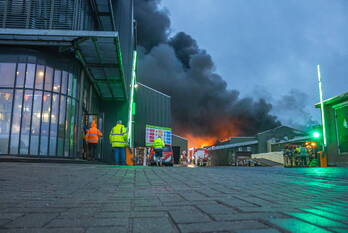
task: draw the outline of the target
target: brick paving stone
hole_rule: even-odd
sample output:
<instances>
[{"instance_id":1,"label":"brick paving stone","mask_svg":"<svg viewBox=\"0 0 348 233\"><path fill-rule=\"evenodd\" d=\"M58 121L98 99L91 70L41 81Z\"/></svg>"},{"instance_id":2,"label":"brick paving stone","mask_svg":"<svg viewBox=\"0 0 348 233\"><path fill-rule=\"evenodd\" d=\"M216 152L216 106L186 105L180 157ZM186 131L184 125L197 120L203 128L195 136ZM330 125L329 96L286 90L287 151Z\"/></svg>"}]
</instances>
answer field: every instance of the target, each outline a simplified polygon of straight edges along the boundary
<instances>
[{"instance_id":1,"label":"brick paving stone","mask_svg":"<svg viewBox=\"0 0 348 233\"><path fill-rule=\"evenodd\" d=\"M245 213L225 214L213 214L212 217L217 221L227 221L246 220L258 220L263 219L268 220L266 219L283 218L288 218L288 216L281 213L263 212L259 212L261 213Z\"/></svg>"},{"instance_id":2,"label":"brick paving stone","mask_svg":"<svg viewBox=\"0 0 348 233\"><path fill-rule=\"evenodd\" d=\"M152 197L152 199L137 199L134 201L134 205L138 207L139 206L159 206L161 205L161 201L160 203L159 199Z\"/></svg>"},{"instance_id":3,"label":"brick paving stone","mask_svg":"<svg viewBox=\"0 0 348 233\"><path fill-rule=\"evenodd\" d=\"M216 203L216 204L205 205L203 202L202 205L198 205L196 206L204 212L211 215L212 214L232 214L237 212L233 209Z\"/></svg>"},{"instance_id":4,"label":"brick paving stone","mask_svg":"<svg viewBox=\"0 0 348 233\"><path fill-rule=\"evenodd\" d=\"M7 208L2 210L4 214L5 213L17 213L15 214L22 213L38 213L36 214L45 213L58 213L63 212L68 210L68 208L60 208L42 207L26 207L28 208L22 207L17 207L13 208Z\"/></svg>"},{"instance_id":5,"label":"brick paving stone","mask_svg":"<svg viewBox=\"0 0 348 233\"><path fill-rule=\"evenodd\" d=\"M210 198L197 192L188 192L186 193L181 193L181 195L184 199L188 201L205 200L210 200Z\"/></svg>"},{"instance_id":6,"label":"brick paving stone","mask_svg":"<svg viewBox=\"0 0 348 233\"><path fill-rule=\"evenodd\" d=\"M23 213L0 213L0 219L10 219L12 220L21 216L23 216Z\"/></svg>"},{"instance_id":7,"label":"brick paving stone","mask_svg":"<svg viewBox=\"0 0 348 233\"><path fill-rule=\"evenodd\" d=\"M315 209L323 210L334 214L338 214L340 215L347 216L348 218L348 215L347 208L334 208L326 206L314 206Z\"/></svg>"},{"instance_id":8,"label":"brick paving stone","mask_svg":"<svg viewBox=\"0 0 348 233\"><path fill-rule=\"evenodd\" d=\"M133 228L133 233L161 233L165 232L176 233L175 229L172 226L168 218L148 218L144 219L140 218L138 219L134 219Z\"/></svg>"},{"instance_id":9,"label":"brick paving stone","mask_svg":"<svg viewBox=\"0 0 348 233\"><path fill-rule=\"evenodd\" d=\"M123 226L128 224L128 218L85 218L79 217L81 218L57 218L50 222L47 226L48 227L60 227L62 226L67 227L82 227L87 226L91 227L92 226Z\"/></svg>"},{"instance_id":10,"label":"brick paving stone","mask_svg":"<svg viewBox=\"0 0 348 233\"><path fill-rule=\"evenodd\" d=\"M87 229L86 233L126 233L128 232L128 228L126 227L92 227Z\"/></svg>"},{"instance_id":11,"label":"brick paving stone","mask_svg":"<svg viewBox=\"0 0 348 233\"><path fill-rule=\"evenodd\" d=\"M348 225L335 221L328 219L324 217L321 217L317 215L305 213L287 213L290 215L300 219L304 221L311 222L309 223L325 227L348 227Z\"/></svg>"},{"instance_id":12,"label":"brick paving stone","mask_svg":"<svg viewBox=\"0 0 348 233\"><path fill-rule=\"evenodd\" d=\"M241 200L237 199L233 199L229 198L230 199L220 199L222 203L223 203L230 206L234 207L253 208L257 207L257 205Z\"/></svg>"},{"instance_id":13,"label":"brick paving stone","mask_svg":"<svg viewBox=\"0 0 348 233\"><path fill-rule=\"evenodd\" d=\"M331 231L329 231L314 225L295 219L291 219L287 218L289 219L274 219L270 221L272 223L290 232L297 233L327 233Z\"/></svg>"},{"instance_id":14,"label":"brick paving stone","mask_svg":"<svg viewBox=\"0 0 348 233\"><path fill-rule=\"evenodd\" d=\"M341 215L328 212L323 210L313 209L306 208L302 208L301 210L312 213L313 214L318 215L331 219L348 223L348 216Z\"/></svg>"},{"instance_id":15,"label":"brick paving stone","mask_svg":"<svg viewBox=\"0 0 348 233\"><path fill-rule=\"evenodd\" d=\"M281 232L275 229L269 228L265 229L246 229L233 231L236 233L279 233Z\"/></svg>"},{"instance_id":16,"label":"brick paving stone","mask_svg":"<svg viewBox=\"0 0 348 233\"><path fill-rule=\"evenodd\" d=\"M93 217L98 210L98 208L88 208L82 207L84 208L73 208L63 212L60 215L60 217L68 218L69 217L75 218L78 217Z\"/></svg>"},{"instance_id":17,"label":"brick paving stone","mask_svg":"<svg viewBox=\"0 0 348 233\"><path fill-rule=\"evenodd\" d=\"M304 169L222 167L216 168L206 168L162 167L132 167L100 165L25 163L0 163L0 232L50 233L59 232L174 232L232 232L236 233L295 232L348 232L347 222L348 192L348 168Z\"/></svg>"},{"instance_id":18,"label":"brick paving stone","mask_svg":"<svg viewBox=\"0 0 348 233\"><path fill-rule=\"evenodd\" d=\"M243 229L258 229L269 228L269 227L261 223L256 221L250 220L251 221L246 221L224 222L211 222L201 223L183 224L179 224L179 226L180 230L184 233L199 232L205 232L226 231L231 231Z\"/></svg>"},{"instance_id":19,"label":"brick paving stone","mask_svg":"<svg viewBox=\"0 0 348 233\"><path fill-rule=\"evenodd\" d=\"M95 218L128 218L130 216L130 212L99 212L94 215Z\"/></svg>"},{"instance_id":20,"label":"brick paving stone","mask_svg":"<svg viewBox=\"0 0 348 233\"><path fill-rule=\"evenodd\" d=\"M178 223L188 223L205 222L212 220L206 215L197 210L195 211L170 211L170 214L175 222Z\"/></svg>"},{"instance_id":21,"label":"brick paving stone","mask_svg":"<svg viewBox=\"0 0 348 233\"><path fill-rule=\"evenodd\" d=\"M47 213L43 214L27 214L14 220L7 224L3 225L3 227L9 228L13 228L34 227L38 227L36 228L42 227L51 220L57 217L58 215L54 213Z\"/></svg>"},{"instance_id":22,"label":"brick paving stone","mask_svg":"<svg viewBox=\"0 0 348 233\"><path fill-rule=\"evenodd\" d=\"M0 226L4 225L12 221L11 219L0 219Z\"/></svg>"},{"instance_id":23,"label":"brick paving stone","mask_svg":"<svg viewBox=\"0 0 348 233\"><path fill-rule=\"evenodd\" d=\"M330 228L328 229L334 232L341 233L347 233L348 232L348 228Z\"/></svg>"},{"instance_id":24,"label":"brick paving stone","mask_svg":"<svg viewBox=\"0 0 348 233\"><path fill-rule=\"evenodd\" d=\"M85 229L83 228L26 228L22 229L11 229L1 230L0 228L0 233L85 233Z\"/></svg>"}]
</instances>

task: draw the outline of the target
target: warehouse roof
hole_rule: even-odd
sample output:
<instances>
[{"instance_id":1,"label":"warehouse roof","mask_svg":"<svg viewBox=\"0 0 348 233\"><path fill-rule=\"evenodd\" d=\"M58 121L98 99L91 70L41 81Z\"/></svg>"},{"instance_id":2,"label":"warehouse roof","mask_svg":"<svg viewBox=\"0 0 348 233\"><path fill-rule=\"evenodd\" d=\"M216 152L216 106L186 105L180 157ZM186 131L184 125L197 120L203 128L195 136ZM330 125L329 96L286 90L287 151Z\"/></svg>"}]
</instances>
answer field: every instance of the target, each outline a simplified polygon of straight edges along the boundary
<instances>
[{"instance_id":1,"label":"warehouse roof","mask_svg":"<svg viewBox=\"0 0 348 233\"><path fill-rule=\"evenodd\" d=\"M258 144L258 141L256 140L251 140L253 141L249 141L238 143L227 144L225 145L213 146L207 149L210 150L218 150L222 149L233 148L238 147L251 145Z\"/></svg>"},{"instance_id":2,"label":"warehouse roof","mask_svg":"<svg viewBox=\"0 0 348 233\"><path fill-rule=\"evenodd\" d=\"M344 102L344 101L348 101L348 92L347 92L345 93L344 93L340 95L335 96L331 98L324 100L324 104L327 105L333 105ZM318 103L316 104L315 105L316 108L320 108L320 103Z\"/></svg>"}]
</instances>

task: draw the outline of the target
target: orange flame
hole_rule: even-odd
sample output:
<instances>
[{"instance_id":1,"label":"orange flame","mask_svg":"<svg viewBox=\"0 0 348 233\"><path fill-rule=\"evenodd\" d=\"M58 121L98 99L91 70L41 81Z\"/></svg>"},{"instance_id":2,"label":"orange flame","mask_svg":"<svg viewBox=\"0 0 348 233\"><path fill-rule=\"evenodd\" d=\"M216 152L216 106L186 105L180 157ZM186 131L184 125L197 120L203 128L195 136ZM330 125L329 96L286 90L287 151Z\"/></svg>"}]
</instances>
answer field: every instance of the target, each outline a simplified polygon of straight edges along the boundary
<instances>
[{"instance_id":1,"label":"orange flame","mask_svg":"<svg viewBox=\"0 0 348 233\"><path fill-rule=\"evenodd\" d=\"M194 136L190 134L185 134L184 137L188 139L188 144L189 148L201 148L207 146L211 146L215 144L217 142L218 138L219 137L200 137Z\"/></svg>"},{"instance_id":2,"label":"orange flame","mask_svg":"<svg viewBox=\"0 0 348 233\"><path fill-rule=\"evenodd\" d=\"M200 148L208 146L212 146L216 144L219 141L225 141L229 140L230 137L234 137L239 135L239 130L232 124L228 125L227 127L222 123L217 123L216 126L217 130L217 134L213 136L196 136L192 134L188 133L183 133L183 136L187 138L188 140L188 144L189 148Z\"/></svg>"}]
</instances>

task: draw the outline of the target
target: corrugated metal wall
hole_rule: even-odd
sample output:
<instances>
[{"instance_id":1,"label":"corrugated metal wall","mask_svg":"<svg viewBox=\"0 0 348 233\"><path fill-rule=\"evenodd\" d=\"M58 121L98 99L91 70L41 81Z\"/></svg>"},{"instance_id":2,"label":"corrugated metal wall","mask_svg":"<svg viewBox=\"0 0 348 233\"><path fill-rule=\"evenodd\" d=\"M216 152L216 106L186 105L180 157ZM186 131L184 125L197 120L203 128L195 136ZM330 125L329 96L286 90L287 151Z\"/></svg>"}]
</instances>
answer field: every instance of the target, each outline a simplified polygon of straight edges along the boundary
<instances>
[{"instance_id":1,"label":"corrugated metal wall","mask_svg":"<svg viewBox=\"0 0 348 233\"><path fill-rule=\"evenodd\" d=\"M180 147L180 154L185 150L187 153L188 151L188 140L177 135L173 135L172 138L172 146Z\"/></svg>"},{"instance_id":2,"label":"corrugated metal wall","mask_svg":"<svg viewBox=\"0 0 348 233\"><path fill-rule=\"evenodd\" d=\"M49 29L72 30L93 30L95 27L95 21L90 6L86 0L0 0L0 28L15 28L38 29Z\"/></svg>"},{"instance_id":3,"label":"corrugated metal wall","mask_svg":"<svg viewBox=\"0 0 348 233\"><path fill-rule=\"evenodd\" d=\"M171 100L170 96L168 96L151 88L139 83L138 87L136 90L136 105L135 128L135 146L145 146L145 128L146 124L149 124L163 127L167 127L171 128Z\"/></svg>"},{"instance_id":4,"label":"corrugated metal wall","mask_svg":"<svg viewBox=\"0 0 348 233\"><path fill-rule=\"evenodd\" d=\"M131 79L133 60L133 52L136 48L136 42L134 36L135 29L133 19L134 19L133 10L133 0L113 0L114 13L117 29L119 36L122 54L122 60L124 68L125 82L126 80L126 86L129 86ZM129 91L127 88L127 92Z\"/></svg>"}]
</instances>

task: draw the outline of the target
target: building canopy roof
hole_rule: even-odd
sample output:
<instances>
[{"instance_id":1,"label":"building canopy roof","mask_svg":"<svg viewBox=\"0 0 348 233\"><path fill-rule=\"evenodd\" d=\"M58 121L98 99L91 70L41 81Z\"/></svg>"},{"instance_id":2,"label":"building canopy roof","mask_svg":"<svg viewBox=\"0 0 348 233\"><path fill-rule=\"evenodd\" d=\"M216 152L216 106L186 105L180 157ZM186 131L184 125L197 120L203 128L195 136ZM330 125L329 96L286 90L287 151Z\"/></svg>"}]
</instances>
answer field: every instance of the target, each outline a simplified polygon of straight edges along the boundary
<instances>
[{"instance_id":1,"label":"building canopy roof","mask_svg":"<svg viewBox=\"0 0 348 233\"><path fill-rule=\"evenodd\" d=\"M125 78L124 76L118 32L110 31L83 31L61 30L47 30L25 29L0 29L0 44L30 45L49 46L60 46L61 49L75 48L77 58L81 61L90 77L98 93L102 98L114 100L116 99L121 100L126 98Z\"/></svg>"}]
</instances>

